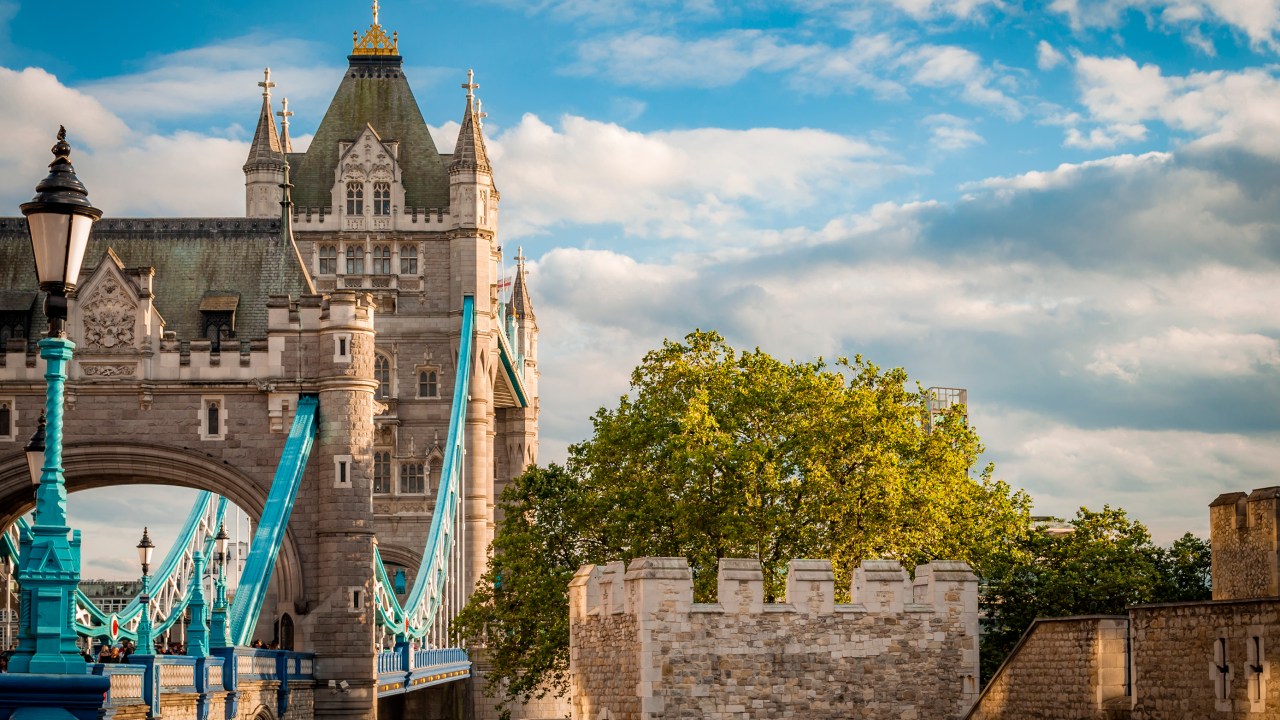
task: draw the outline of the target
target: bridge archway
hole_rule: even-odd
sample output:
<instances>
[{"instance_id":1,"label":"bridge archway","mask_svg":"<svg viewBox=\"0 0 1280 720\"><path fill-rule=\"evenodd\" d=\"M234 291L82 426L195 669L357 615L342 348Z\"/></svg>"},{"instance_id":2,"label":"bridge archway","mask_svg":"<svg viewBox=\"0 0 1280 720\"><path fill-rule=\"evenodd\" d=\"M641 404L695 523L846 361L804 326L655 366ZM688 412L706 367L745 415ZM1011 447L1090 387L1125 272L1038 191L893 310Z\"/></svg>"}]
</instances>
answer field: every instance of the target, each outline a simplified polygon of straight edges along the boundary
<instances>
[{"instance_id":1,"label":"bridge archway","mask_svg":"<svg viewBox=\"0 0 1280 720\"><path fill-rule=\"evenodd\" d=\"M113 441L109 443L77 442L64 444L63 466L68 494L91 489L124 485L164 485L209 491L222 496L246 512L256 521L261 517L270 488L261 486L250 477L230 464L206 453L163 445L137 442L127 443ZM20 452L0 457L0 528L5 528L34 508L34 495L24 455ZM304 606L305 578L296 540L291 529L287 530L273 576L281 597L298 607Z\"/></svg>"}]
</instances>

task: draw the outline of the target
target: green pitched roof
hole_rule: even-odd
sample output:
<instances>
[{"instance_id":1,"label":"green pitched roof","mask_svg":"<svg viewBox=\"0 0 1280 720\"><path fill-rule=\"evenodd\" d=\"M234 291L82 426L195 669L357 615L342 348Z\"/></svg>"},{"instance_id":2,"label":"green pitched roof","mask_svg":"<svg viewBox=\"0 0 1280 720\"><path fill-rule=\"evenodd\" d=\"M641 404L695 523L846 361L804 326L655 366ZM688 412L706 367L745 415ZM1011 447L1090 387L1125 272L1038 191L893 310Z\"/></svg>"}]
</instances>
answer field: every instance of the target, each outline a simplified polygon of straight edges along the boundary
<instances>
[{"instance_id":1,"label":"green pitched roof","mask_svg":"<svg viewBox=\"0 0 1280 720\"><path fill-rule=\"evenodd\" d=\"M155 306L166 322L166 330L175 331L179 339L199 339L202 326L201 305L205 298L220 295L239 295L235 329L239 340L267 337L267 298L273 294L287 294L296 298L310 291L305 269L282 232L280 218L120 219L111 218L95 223L82 269L83 277L93 272L110 247L126 267L155 267L153 289ZM0 218L0 293L34 291L35 282L31 246L24 218ZM32 333L42 333L47 326L38 303Z\"/></svg>"},{"instance_id":2,"label":"green pitched roof","mask_svg":"<svg viewBox=\"0 0 1280 720\"><path fill-rule=\"evenodd\" d=\"M449 203L449 187L447 171L402 70L400 56L348 56L350 65L306 152L295 166L290 156L294 185L293 198L298 207L329 207L341 141L354 141L367 124L372 126L383 140L399 142L398 159L408 207L445 208Z\"/></svg>"}]
</instances>

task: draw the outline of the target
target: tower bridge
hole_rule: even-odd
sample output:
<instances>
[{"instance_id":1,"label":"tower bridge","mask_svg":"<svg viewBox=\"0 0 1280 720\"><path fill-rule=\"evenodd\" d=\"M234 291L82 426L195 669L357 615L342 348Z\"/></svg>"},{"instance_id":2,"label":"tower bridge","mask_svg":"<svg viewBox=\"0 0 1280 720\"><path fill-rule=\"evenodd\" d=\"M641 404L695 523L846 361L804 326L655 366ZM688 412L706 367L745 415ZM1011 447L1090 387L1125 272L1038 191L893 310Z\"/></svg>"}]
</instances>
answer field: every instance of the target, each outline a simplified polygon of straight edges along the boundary
<instances>
[{"instance_id":1,"label":"tower bridge","mask_svg":"<svg viewBox=\"0 0 1280 720\"><path fill-rule=\"evenodd\" d=\"M498 493L537 456L537 329L522 258L506 276L498 232L499 195L486 151L474 76L468 74L459 138L451 154L438 151L403 73L398 36L385 30L375 21L354 40L347 68L306 152L293 152L287 124L308 109L273 101L272 90L289 82L264 73L258 122L245 167L246 218L111 218L99 219L71 168L71 144L60 135L51 172L22 218L0 218L0 526L0 555L16 563L22 626L10 674L0 676L0 719L54 706L67 717L302 718L451 717L472 714L470 683L481 674L467 648L457 647L447 629L486 567ZM129 485L174 485L200 491L176 542L153 563L142 542L143 590L122 609L106 612L76 588L82 539L65 521L79 490ZM59 283L36 282L41 212L89 219L92 229ZM228 597L224 521L230 503L252 516L254 537L233 597ZM75 638L83 647L133 641L140 647L125 664L83 662ZM183 656L152 654L154 639L189 616Z\"/></svg>"}]
</instances>

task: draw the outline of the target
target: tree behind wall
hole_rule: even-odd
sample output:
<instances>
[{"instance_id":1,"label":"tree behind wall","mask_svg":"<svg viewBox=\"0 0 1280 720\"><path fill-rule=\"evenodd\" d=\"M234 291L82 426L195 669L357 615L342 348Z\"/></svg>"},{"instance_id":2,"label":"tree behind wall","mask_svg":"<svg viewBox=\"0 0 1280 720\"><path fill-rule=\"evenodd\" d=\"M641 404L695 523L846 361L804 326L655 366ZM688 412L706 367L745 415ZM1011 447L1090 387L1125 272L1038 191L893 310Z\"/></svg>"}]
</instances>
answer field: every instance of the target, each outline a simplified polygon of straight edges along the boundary
<instances>
[{"instance_id":1,"label":"tree behind wall","mask_svg":"<svg viewBox=\"0 0 1280 720\"><path fill-rule=\"evenodd\" d=\"M510 486L501 499L505 517L497 532L489 572L454 627L475 645L484 644L492 688L511 698L525 698L546 688L564 689L568 667L567 583L579 565L648 556L688 557L698 602L713 599L719 558L757 558L764 569L767 600L782 600L787 562L794 558L829 558L836 568L837 586L847 592L851 570L865 558L893 558L909 567L933 559L965 560L979 570L1028 532L1029 498L990 478L990 469L971 475L982 447L958 406L924 429L927 398L922 389L909 390L905 370L882 370L860 358L836 362L783 362L760 351L737 352L715 333L696 332L647 354L632 376L632 393L593 416L594 437L571 447L567 468L532 469Z\"/></svg>"}]
</instances>

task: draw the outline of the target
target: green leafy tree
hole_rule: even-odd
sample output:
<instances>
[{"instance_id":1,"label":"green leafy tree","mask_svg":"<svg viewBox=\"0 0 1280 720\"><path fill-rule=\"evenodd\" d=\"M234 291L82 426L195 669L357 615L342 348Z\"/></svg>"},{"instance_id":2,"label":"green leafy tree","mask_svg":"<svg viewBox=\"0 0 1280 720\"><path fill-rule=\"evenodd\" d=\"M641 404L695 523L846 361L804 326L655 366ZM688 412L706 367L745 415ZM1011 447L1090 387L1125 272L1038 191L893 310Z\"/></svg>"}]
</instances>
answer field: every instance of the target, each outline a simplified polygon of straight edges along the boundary
<instances>
[{"instance_id":1,"label":"green leafy tree","mask_svg":"<svg viewBox=\"0 0 1280 720\"><path fill-rule=\"evenodd\" d=\"M931 559L964 560L979 568L1027 533L1029 498L990 477L990 467L975 476L970 472L983 448L959 407L929 419L926 392L911 388L903 369L884 371L860 358L835 362L783 362L759 350L738 352L715 333L696 332L647 354L631 378L632 393L593 415L593 437L571 447L566 469L531 470L504 494L488 581L497 586L476 592L458 624L463 635L484 646L494 670L489 677L512 699L541 687L564 688L568 649L566 584L579 564L653 556L687 557L694 575L695 599L705 602L714 596L718 560L728 557L757 558L764 569L767 600L782 599L787 563L794 558L829 558L837 570L837 587L847 592L851 571L864 558L896 558L909 567ZM542 484L553 474L555 493ZM538 576L518 583L513 574Z\"/></svg>"},{"instance_id":2,"label":"green leafy tree","mask_svg":"<svg viewBox=\"0 0 1280 720\"><path fill-rule=\"evenodd\" d=\"M1197 600L1208 598L1209 546L1189 533L1166 549L1154 544L1144 524L1128 517L1124 510L1105 506L1100 512L1080 508L1065 533L1041 529L1022 536L1020 542L1007 544L984 565L981 600L985 627L981 648L982 676L988 681L1036 618L1125 613L1128 606L1140 603Z\"/></svg>"}]
</instances>

